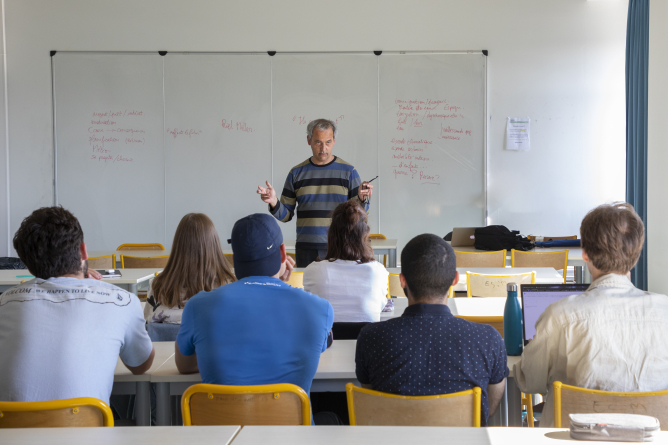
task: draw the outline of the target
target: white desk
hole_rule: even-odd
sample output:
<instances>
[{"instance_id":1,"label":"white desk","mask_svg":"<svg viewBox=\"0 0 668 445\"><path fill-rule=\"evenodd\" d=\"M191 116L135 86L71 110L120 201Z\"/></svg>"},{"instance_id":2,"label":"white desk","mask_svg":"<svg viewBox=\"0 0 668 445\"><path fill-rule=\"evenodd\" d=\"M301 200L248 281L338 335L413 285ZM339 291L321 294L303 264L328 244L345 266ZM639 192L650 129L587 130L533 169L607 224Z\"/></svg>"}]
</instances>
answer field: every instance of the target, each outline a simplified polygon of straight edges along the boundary
<instances>
[{"instance_id":1,"label":"white desk","mask_svg":"<svg viewBox=\"0 0 668 445\"><path fill-rule=\"evenodd\" d=\"M39 445L43 444L56 445L88 445L92 444L101 445L153 444L168 445L194 444L209 445L227 445L231 443L240 430L240 426L193 426L191 427L126 427L106 428L102 427L92 428L32 428L0 429L0 442L4 445Z\"/></svg>"},{"instance_id":2,"label":"white desk","mask_svg":"<svg viewBox=\"0 0 668 445\"><path fill-rule=\"evenodd\" d=\"M155 272L163 270L151 268L149 269L121 269L122 276L117 278L106 278L101 280L115 285L136 294L138 284L147 281L154 276ZM10 288L19 284L23 281L31 280L34 278L26 277L18 277L18 275L28 275L31 273L27 270L0 270L0 292L4 292Z\"/></svg>"},{"instance_id":3,"label":"white desk","mask_svg":"<svg viewBox=\"0 0 668 445\"><path fill-rule=\"evenodd\" d=\"M155 371L175 354L174 342L154 342L153 344L155 351L154 361L151 367L145 374L137 375L133 375L122 362L119 357L114 374L114 381L112 389L112 394L117 395L124 395L131 394L136 395L136 415L137 425L144 426L150 426L150 383L151 373Z\"/></svg>"},{"instance_id":4,"label":"white desk","mask_svg":"<svg viewBox=\"0 0 668 445\"><path fill-rule=\"evenodd\" d=\"M447 299L447 304L453 315L474 316L503 316L506 298L457 298ZM397 297L392 299L394 306L394 310L390 312L382 312L380 317L382 321L401 316L408 305L408 301L406 297Z\"/></svg>"}]
</instances>

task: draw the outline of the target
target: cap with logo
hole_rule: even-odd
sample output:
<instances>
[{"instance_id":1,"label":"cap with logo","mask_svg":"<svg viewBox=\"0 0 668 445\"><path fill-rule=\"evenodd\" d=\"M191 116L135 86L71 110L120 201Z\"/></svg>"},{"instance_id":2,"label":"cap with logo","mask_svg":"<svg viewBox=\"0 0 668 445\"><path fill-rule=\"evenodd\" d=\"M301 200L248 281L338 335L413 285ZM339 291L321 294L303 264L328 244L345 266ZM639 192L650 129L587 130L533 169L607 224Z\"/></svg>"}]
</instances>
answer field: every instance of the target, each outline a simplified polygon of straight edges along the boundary
<instances>
[{"instance_id":1,"label":"cap with logo","mask_svg":"<svg viewBox=\"0 0 668 445\"><path fill-rule=\"evenodd\" d=\"M267 214L256 213L238 220L233 227L231 241L234 257L235 274L238 280L250 276L272 276L279 272L281 265L281 256L280 247L283 243L282 233L274 217Z\"/></svg>"}]
</instances>

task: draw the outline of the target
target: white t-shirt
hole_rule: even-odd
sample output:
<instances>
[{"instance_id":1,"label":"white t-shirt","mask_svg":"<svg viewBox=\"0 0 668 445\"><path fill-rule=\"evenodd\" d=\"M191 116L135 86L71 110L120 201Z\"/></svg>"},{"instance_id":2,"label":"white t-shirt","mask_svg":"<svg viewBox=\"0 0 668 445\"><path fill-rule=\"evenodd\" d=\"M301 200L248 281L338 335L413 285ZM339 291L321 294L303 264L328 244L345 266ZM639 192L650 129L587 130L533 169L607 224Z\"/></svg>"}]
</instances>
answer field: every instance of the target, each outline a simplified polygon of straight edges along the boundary
<instances>
[{"instance_id":1,"label":"white t-shirt","mask_svg":"<svg viewBox=\"0 0 668 445\"><path fill-rule=\"evenodd\" d=\"M147 334L140 303L136 296L114 285L92 279L61 277L45 280L37 278L10 289L0 295L0 401L40 401L82 397L93 397L108 403L112 388L115 369L119 355L127 366L139 366L147 360L152 350L152 344Z\"/></svg>"},{"instance_id":2,"label":"white t-shirt","mask_svg":"<svg viewBox=\"0 0 668 445\"><path fill-rule=\"evenodd\" d=\"M334 322L380 322L380 315L387 302L388 282L389 274L383 265L376 261L360 264L354 261L337 260L333 262L324 260L319 262L313 262L305 269L303 278L304 289L329 301L334 310Z\"/></svg>"},{"instance_id":3,"label":"white t-shirt","mask_svg":"<svg viewBox=\"0 0 668 445\"><path fill-rule=\"evenodd\" d=\"M177 324L181 324L183 309L176 307L170 308L156 302L153 292L152 284L153 280L152 278L149 283L149 289L147 295L147 300L144 309L144 317L147 323L158 323ZM185 294L185 291L182 292L182 298Z\"/></svg>"}]
</instances>

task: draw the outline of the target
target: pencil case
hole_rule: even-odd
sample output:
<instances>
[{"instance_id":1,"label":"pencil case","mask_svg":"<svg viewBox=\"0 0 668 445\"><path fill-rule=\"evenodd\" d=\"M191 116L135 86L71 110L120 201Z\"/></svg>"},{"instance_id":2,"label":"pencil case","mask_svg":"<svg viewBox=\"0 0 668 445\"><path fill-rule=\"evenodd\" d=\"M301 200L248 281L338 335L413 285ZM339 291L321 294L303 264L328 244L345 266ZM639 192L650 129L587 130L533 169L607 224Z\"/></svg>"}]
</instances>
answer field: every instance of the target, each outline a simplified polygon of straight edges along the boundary
<instances>
[{"instance_id":1,"label":"pencil case","mask_svg":"<svg viewBox=\"0 0 668 445\"><path fill-rule=\"evenodd\" d=\"M649 416L630 414L608 413L595 413L593 414L570 414L570 437L578 440L601 441L638 442L651 442L660 430L660 424L657 418Z\"/></svg>"}]
</instances>

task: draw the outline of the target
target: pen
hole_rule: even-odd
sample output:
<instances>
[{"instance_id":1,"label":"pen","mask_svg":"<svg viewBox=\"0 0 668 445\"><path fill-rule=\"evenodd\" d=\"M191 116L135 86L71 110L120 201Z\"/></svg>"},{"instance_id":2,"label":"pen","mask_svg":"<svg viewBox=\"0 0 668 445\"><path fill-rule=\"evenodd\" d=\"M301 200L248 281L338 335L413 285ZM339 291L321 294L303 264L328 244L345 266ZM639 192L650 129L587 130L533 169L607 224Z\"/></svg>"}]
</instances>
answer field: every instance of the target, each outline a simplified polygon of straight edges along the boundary
<instances>
[{"instance_id":1,"label":"pen","mask_svg":"<svg viewBox=\"0 0 668 445\"><path fill-rule=\"evenodd\" d=\"M378 174L377 176L370 180L365 183L368 184L379 177ZM364 202L364 204L368 204L369 203L368 198L369 197L365 197ZM365 189L367 188L365 185Z\"/></svg>"},{"instance_id":2,"label":"pen","mask_svg":"<svg viewBox=\"0 0 668 445\"><path fill-rule=\"evenodd\" d=\"M28 277L32 278L35 276L33 275L18 275L15 277L26 278L30 278Z\"/></svg>"}]
</instances>

